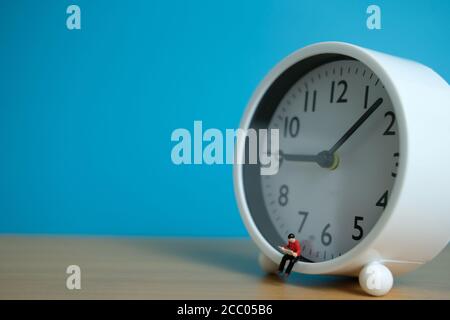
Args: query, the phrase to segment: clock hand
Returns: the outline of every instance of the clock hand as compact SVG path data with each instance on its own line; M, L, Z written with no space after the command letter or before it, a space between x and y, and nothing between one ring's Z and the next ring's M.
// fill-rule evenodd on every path
M352 126L336 143L336 144L331 147L328 152L332 154L334 154L350 137L367 119L378 107L382 104L383 100L382 98L378 98L366 112L355 122Z
M281 150L280 149L278 153L280 160L290 161L301 162L317 162L317 155L313 155L295 154L287 154L285 153ZM268 155L272 154L270 152L266 152L267 156Z
M317 162L317 155L313 155L293 154L286 154L280 151L280 156L283 160L288 161L307 162Z
M286 161L307 162L313 162L317 163L320 167L324 168L328 168L332 170L336 168L339 162L338 157L334 154L328 151L323 151L315 155L293 154L286 154L281 151L279 152L280 158L280 162L284 160Z

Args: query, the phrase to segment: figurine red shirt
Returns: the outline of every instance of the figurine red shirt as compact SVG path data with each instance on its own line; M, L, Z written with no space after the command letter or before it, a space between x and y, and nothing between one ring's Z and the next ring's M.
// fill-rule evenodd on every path
M301 252L301 248L298 240L293 241L295 242L288 242L286 246L283 247L287 249L288 249L296 253L297 255L297 257L299 257Z

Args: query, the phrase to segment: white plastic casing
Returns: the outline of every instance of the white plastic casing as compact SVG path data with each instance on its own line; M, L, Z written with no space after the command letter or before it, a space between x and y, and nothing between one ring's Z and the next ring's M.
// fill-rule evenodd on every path
M297 262L293 271L315 274L337 274L357 276L364 266L372 262L379 262L386 266L396 275L410 271L435 257L447 244L450 238L450 88L444 79L431 69L419 63L363 48L355 45L339 42L325 42L308 46L295 52L283 60L270 71L257 88L250 100L239 126L247 130L261 98L273 82L281 73L294 64L311 56L327 53L333 53L345 55L360 61L371 69L383 83L393 104L399 129L400 155L397 178L387 206L381 217L372 230L357 246L341 256L332 260L316 263ZM235 164L234 169L234 181L235 193L242 218L251 237L263 253L274 262L280 262L281 254L269 244L254 223L252 216L247 204L243 181L243 166ZM238 140L236 148L241 150L245 147L243 142Z

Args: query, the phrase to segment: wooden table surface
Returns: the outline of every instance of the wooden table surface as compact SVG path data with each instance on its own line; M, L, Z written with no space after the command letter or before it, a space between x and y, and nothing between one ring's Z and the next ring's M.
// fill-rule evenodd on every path
M29 237L9 236L0 236L0 299L368 299L381 299L367 296L360 289L356 279L344 277L294 274L285 282L272 275L265 275L260 269L257 263L258 250L248 239L112 238ZM394 289L383 299L450 299L450 247L447 247L436 259L414 272L395 279ZM67 290L66 285L66 268L70 265L79 265L81 269L81 290Z

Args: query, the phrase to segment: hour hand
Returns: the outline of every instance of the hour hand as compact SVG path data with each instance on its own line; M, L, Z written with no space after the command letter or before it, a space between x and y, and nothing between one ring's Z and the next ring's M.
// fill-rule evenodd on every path
M317 155L313 155L295 154L287 154L283 153L280 149L280 158L286 161L305 162L317 162Z
M328 151L323 151L315 155L293 154L285 154L280 149L279 153L280 159L280 164L284 159L284 161L303 162L312 162L317 163L320 167L324 168L333 169L337 166L337 157L332 153Z

